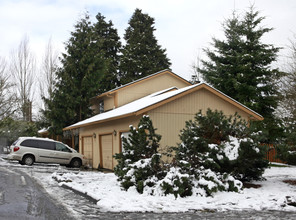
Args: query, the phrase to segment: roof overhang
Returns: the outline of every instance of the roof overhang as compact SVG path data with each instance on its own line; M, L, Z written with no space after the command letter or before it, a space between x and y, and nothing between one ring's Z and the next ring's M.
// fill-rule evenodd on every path
M250 116L249 119L252 120L258 120L260 121L264 119L262 116L254 111L235 100L216 89L212 87L205 83L201 83L196 85L191 86L192 88L168 97L163 99L160 101L130 113L120 115L113 117L107 118L102 120L94 121L87 123L76 125L70 126L63 129L64 131L68 130L77 129L77 128L89 126L120 119L132 116L136 116L147 113L147 112L152 110L165 104L173 101L193 92L203 89L205 89L216 95L227 102L235 106Z

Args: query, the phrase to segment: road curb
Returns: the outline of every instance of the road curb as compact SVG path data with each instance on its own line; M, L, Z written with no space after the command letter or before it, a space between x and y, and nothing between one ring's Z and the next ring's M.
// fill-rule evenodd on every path
M61 184L61 188L62 187L69 190L73 191L74 193L84 197L85 198L91 202L95 204L98 204L96 203L100 200L97 200L90 196L86 193L83 193L77 190L72 188L65 184Z

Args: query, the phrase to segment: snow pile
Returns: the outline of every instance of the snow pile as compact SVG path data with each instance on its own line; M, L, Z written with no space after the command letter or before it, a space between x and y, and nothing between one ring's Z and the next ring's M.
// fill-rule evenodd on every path
M165 196L155 194L153 196L148 193L139 194L133 186L127 191L122 190L116 176L112 173L87 172L71 173L55 173L51 176L60 182L59 185L66 185L90 196L97 200L98 207L101 211L108 212L185 212L195 210L203 210L207 209L219 211L234 210L246 210L244 209L264 210L296 211L296 207L292 205L296 198L296 186L282 182L285 180L296 180L296 167L273 167L266 170L263 176L267 181L261 181L251 182L262 186L258 188L246 188L238 193L232 192L217 192L210 197L206 197L199 195L201 193L195 193L194 195L183 198L175 198L172 194ZM177 170L171 170L171 176L179 175ZM166 181L170 181L168 175Z

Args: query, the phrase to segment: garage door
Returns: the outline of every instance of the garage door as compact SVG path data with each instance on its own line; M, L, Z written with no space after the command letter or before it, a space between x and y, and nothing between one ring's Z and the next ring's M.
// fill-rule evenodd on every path
M113 162L112 164L113 159L112 156L113 152L113 148L112 135L102 135L101 137L100 135L101 145L101 163L103 168L109 169L113 169Z
M87 161L88 164L92 166L93 160L93 144L92 137L84 137L82 138L83 144L82 142L83 146L83 149L82 154L86 157Z

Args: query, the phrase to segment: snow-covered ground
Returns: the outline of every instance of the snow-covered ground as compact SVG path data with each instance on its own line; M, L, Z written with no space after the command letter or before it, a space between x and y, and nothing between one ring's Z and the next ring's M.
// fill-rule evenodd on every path
M76 190L86 194L98 200L97 205L101 211L120 212L184 212L196 210L213 210L217 211L236 210L267 210L296 211L296 207L290 204L296 204L296 185L287 184L282 181L287 180L296 180L296 167L271 167L265 171L264 176L267 181L258 181L252 183L262 185L258 188L244 188L241 193L227 192L221 192L217 193L212 197L193 196L184 198L176 198L172 195L166 196L151 196L138 194L134 188L127 191L122 190L113 173L87 172L76 172L62 173L56 172L51 175L48 180L53 177L58 180L60 185L66 185Z
M34 165L31 167L21 166L16 162L12 163L0 158L0 166L12 166L20 169L39 181L49 193L53 193L57 194L57 187L64 185L86 194L98 201L97 206L100 212L154 212L158 213L165 212L182 212L204 210L222 211L233 210L231 211L252 210L259 211L272 210L296 212L296 207L290 204L296 204L296 186L283 182L285 180L292 180L296 181L296 166L284 167L272 167L266 170L264 174L266 181L251 182L262 186L258 188L245 188L240 193L228 192L221 192L217 193L212 197L193 196L184 198L176 198L172 195L166 196L151 196L138 194L136 190L132 189L128 191L122 190L116 176L112 173L103 173L94 171L69 170L64 167L57 165ZM60 195L52 195L56 198ZM62 201L63 197L58 199ZM51 190L54 186L55 190Z

